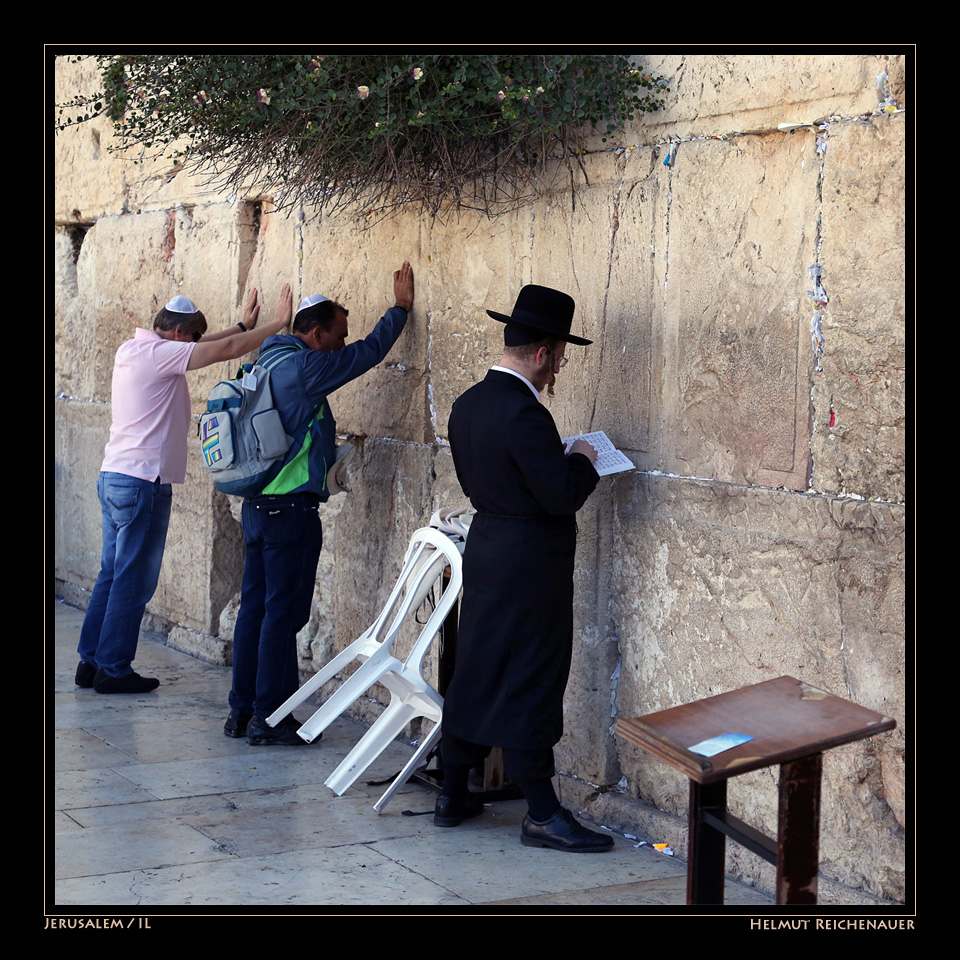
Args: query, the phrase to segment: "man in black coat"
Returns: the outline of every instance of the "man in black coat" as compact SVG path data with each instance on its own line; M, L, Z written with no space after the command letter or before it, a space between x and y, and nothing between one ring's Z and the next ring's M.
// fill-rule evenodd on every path
M593 447L579 439L566 452L550 412L539 402L539 392L552 387L558 370L565 364L566 343L585 345L592 341L570 334L575 302L566 293L530 284L522 289L510 316L488 311L489 316L505 324L503 360L454 403L449 424L449 436L458 479L477 512L471 524L464 555L464 586L454 675L445 695L443 730L444 789L436 804L435 824L452 827L482 811L482 804L467 788L468 771L495 746L503 747L505 776L518 781L530 808L520 830L522 843L582 853L612 848L612 837L585 829L560 804L550 780L555 772L552 747L562 736L562 701L571 663L573 578L576 538L575 514L598 484Z

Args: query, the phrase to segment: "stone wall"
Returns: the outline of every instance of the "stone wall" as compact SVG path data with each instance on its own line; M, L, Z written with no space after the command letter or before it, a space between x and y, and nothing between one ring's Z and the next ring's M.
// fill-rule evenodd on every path
M268 192L229 198L156 162L141 167L107 153L109 126L98 121L57 136L54 265L56 288L56 575L59 591L81 605L97 573L100 516L93 488L110 422L110 377L114 351L176 291L197 300L215 329L236 321L247 290L258 287L271 313L282 282L292 283L295 299L318 290L349 305L352 337L365 335L392 300L391 273L406 257L416 271L417 301L407 329L384 365L334 396L338 429L359 440L350 493L324 507L325 544L314 619L300 638L305 677L369 623L394 578L406 538L437 507L463 504L445 438L451 402L499 357L501 326L486 319L486 308L509 311L520 285L533 281L569 291L578 303L574 329L596 343L572 350L550 407L563 434L603 428L639 469L604 480L579 516L575 659L566 699L567 732L556 753L564 777L619 787L630 798L684 814L687 784L669 768L613 738L612 722L787 673L897 719L897 731L826 755L822 828L823 875L883 897L904 897L905 593L904 280L906 105L903 56L661 56L645 61L672 84L667 110L638 122L618 151L598 142L583 158L588 182L553 181L537 204L490 222L469 216L432 222L408 215L381 224L273 215ZM243 556L235 510L213 488L192 451L190 475L174 497L174 515L152 622L196 655L226 661ZM758 826L775 833L775 778L767 772L733 780L730 806ZM830 300L822 310L823 358L813 350L813 264ZM211 385L231 372L224 365L189 374L195 415ZM59 69L58 99L92 82L88 66ZM879 113L876 76L886 69L899 112ZM758 878L756 858L731 849L729 869Z

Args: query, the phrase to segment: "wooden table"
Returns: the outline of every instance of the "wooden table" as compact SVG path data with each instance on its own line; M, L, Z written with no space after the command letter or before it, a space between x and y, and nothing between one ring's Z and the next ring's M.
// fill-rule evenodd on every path
M614 732L686 774L690 781L687 904L723 903L725 836L730 837L777 866L777 904L815 904L817 900L820 795L822 751L896 728L895 720L786 676L638 718L617 720ZM775 842L731 815L726 809L726 787L728 778L780 763L778 836ZM753 739L708 758L689 751L689 747L725 733L749 734Z

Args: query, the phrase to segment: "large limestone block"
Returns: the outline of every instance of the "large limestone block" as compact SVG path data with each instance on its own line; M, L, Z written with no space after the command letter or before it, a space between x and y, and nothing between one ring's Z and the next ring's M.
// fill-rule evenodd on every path
M120 213L124 208L126 196L125 174L132 169L132 164L117 161L107 152L113 141L112 122L103 116L55 133L56 173L54 184L54 216L58 223L90 223L103 215ZM54 74L54 88L55 104L65 103L81 95L90 95L101 89L95 58L86 57L79 63L69 63L67 57L57 57ZM63 115L72 118L83 114L86 110L70 108ZM60 119L55 110L55 121Z
M881 117L867 123L832 125L823 170L823 212L821 265L825 290L830 299L822 321L824 348L823 370L814 377L813 399L816 421L812 445L814 467L813 488L824 492L843 493L901 501L905 496L906 347L905 178L906 125L902 117Z
M622 663L617 706L620 715L637 716L786 674L895 718L899 729L832 757L824 789L838 815L823 827L824 845L832 850L841 880L875 889L862 873L865 862L902 863L901 832L904 815L904 518L902 509L882 504L637 476L631 484L617 487L615 549L610 575L633 588L614 599L614 620L619 628ZM621 741L621 764L634 790L666 809L683 812L688 794L685 778ZM770 790L775 771L738 779L730 804L737 814L775 833L776 801ZM895 865L884 883L898 883Z
M508 315L522 286L531 282L567 291L577 302L572 332L597 341L589 347L568 346L569 364L558 377L555 398L545 397L562 433L578 432L596 424L616 435L623 410L629 410L621 391L624 377L634 378L637 356L649 371L649 274L641 261L638 281L631 261L647 259L655 221L642 189L620 170L626 162L608 154L586 160L592 186L579 189L573 204L567 195L549 194L530 208L480 226L464 217L459 224L432 228L430 246L431 373L438 432L444 436L452 402L500 359L503 347L503 325L485 315L488 308ZM638 222L646 218L639 237L621 230L625 207L633 200L644 207L628 214ZM649 411L649 376L642 408Z
M445 509L457 510L462 509L466 510L472 508L469 499L463 492L457 478L451 451L449 446L434 448L434 457L431 468L431 499L424 509L431 513L436 510Z
M51 265L54 285L54 380L52 385L56 395L70 397L92 397L96 395L96 369L97 339L95 326L85 309L85 301L79 294L77 263L86 231L57 228L55 232Z
M284 231L273 216L263 215L263 205L258 203L218 203L177 209L174 213L174 248L170 271L176 284L176 292L188 295L205 315L210 333L233 326L242 318L244 306L251 290L257 287L261 303L260 318L267 322L274 319L282 283L296 281L290 249L290 231ZM198 415L205 410L206 398L216 382L234 377L240 363L254 360L258 351L254 351L245 357L212 365L191 373L189 377L193 413ZM257 269L268 256L272 266L262 271ZM286 265L286 276L281 271L280 264Z
M211 332L234 326L240 320L251 292L257 290L260 309L258 322L266 323L275 320L281 289L285 283L291 286L295 311L298 301L298 254L300 239L296 220L277 213L269 202L256 201L213 204L177 212L177 256L179 289L191 296L205 315ZM258 349L238 359L227 361L194 371L189 376L193 412L196 417L204 411L210 390L221 380L234 378L240 364L256 360Z
M611 733L615 715L620 649L611 605L622 587L611 577L610 561L615 533L613 519L616 479L604 478L577 517L578 536L575 572L573 655L563 706L564 736L554 752L558 770L595 784L615 783L621 776L616 744Z
M239 295L238 304L242 309L252 289L257 289L261 306L260 319L267 321L275 319L280 292L284 284L291 285L294 313L302 297L301 254L302 240L300 226L296 218L277 211L268 199L237 204L237 231L230 244L229 251L238 261L237 274Z
M336 562L337 619L347 633L342 639L358 635L371 623L387 598L400 570L400 563L412 533L429 522L435 451L430 446L370 439L358 451L354 487L346 497L338 519Z
M171 273L177 292L189 296L205 314L211 332L233 324L241 318L247 278L259 238L260 221L255 204L239 203L221 203L175 207Z
M821 51L803 54L657 54L641 58L646 70L666 77L669 86L663 111L645 115L626 132L637 136L636 142L651 142L651 138L712 136L776 130L779 123L810 123L836 115L849 116L873 114L881 97L876 79L883 70L889 73L894 94L902 104L905 57L899 55L825 54Z
M61 223L91 223L101 216L162 210L177 205L225 201L230 196L247 195L247 191L226 185L223 181L205 171L188 171L172 155L187 142L172 144L165 148L132 144L115 135L112 121L103 115L56 133L56 152L55 219ZM55 104L68 102L78 96L88 96L103 89L95 57L85 57L74 63L74 57L57 56L54 75ZM64 117L76 118L88 108L64 110Z
M545 398L563 436L602 428L619 447L632 451L648 451L651 445L651 419L657 412L653 391L653 372L662 353L659 261L664 254L663 227L667 211L662 190L666 175L659 171L654 150L637 150L618 158L611 152L584 159L591 186L577 189L574 202L558 193L539 203L531 233L531 258L534 281L561 289L573 296L577 306L571 331L595 342L585 347L570 344L566 349L568 365L558 374L555 399Z
M898 718L903 700L904 611L904 518L902 508L867 502L635 475L617 486L615 547L611 573L620 582L635 587L615 600L625 667L620 689L622 712L643 713L753 683L767 675L789 674L826 689L848 693L863 705Z
M583 428L601 429L643 469L660 465L659 449L663 418L661 378L664 367L665 261L668 251L670 176L660 161L661 149L636 149L616 161L616 179L610 182L607 203L610 209L608 271L597 293L597 311L602 307L602 325L595 346L586 349L583 367L586 384L583 401L592 407L591 421ZM597 164L591 164L592 177L597 178Z
M415 221L391 221L366 227L347 215L308 222L302 226L300 297L317 292L342 304L349 312L349 342L361 339L371 332L382 315L394 304L393 273L408 259L415 270L416 300L403 333L385 360L373 370L338 390L331 404L339 432L360 437L387 436L416 441L427 439L427 342L426 278L420 270L420 229Z
M809 281L807 267L815 258L817 175L808 141L784 133L762 138L746 138L733 145L718 140L681 145L670 179L669 241L666 270L665 364L663 383L665 468L671 473L806 490L809 477L809 310L804 291Z
M71 395L87 399L110 400L114 356L118 347L133 336L138 325L151 330L155 314L177 290L170 274L175 213L171 211L139 216L128 215L103 217L85 234L76 264L76 296L65 302L58 318L56 365L64 388ZM66 249L61 244L57 249L58 255L66 255Z
M125 146L113 138L113 157L116 162L124 162L127 166L124 183L127 190L126 202L129 209L139 212L169 208L174 205L194 206L223 203L246 202L255 203L260 201L269 185L249 182L232 183L210 166L191 164L185 167L181 160L173 158L173 152L188 145L185 140L172 145L162 153L137 146Z
M275 221L260 216L260 204L219 203L190 209L181 208L151 213L101 218L85 235L76 264L74 288L69 267L73 249L62 234L54 247L59 271L56 358L60 389L69 395L101 399L110 397L115 350L134 335L136 327L152 329L155 315L172 296L180 292L190 297L207 318L210 332L231 326L241 318L243 305L251 287L260 284L262 317L273 319L282 282L295 282L294 271L290 268L289 235L267 228ZM202 412L208 392L217 381L234 375L238 361L228 361L189 374L194 414ZM277 250L274 260L280 261L286 248L286 280L279 266L252 272L254 254L275 237Z
M447 438L450 411L456 398L485 375L490 366L501 359L503 344L503 325L487 316L487 309L509 314L521 286L530 281L528 260L516 250L517 238L524 236L530 215L529 211L489 220L470 214L445 222L432 222L424 243L421 272L428 308L432 438Z
M335 566L338 519L348 493L333 496L319 507L323 536L323 543L318 567L310 620L298 635L298 659L305 680L319 669L335 655L335 644L337 633L334 608L335 590Z
M658 150L635 150L620 159L609 153L586 160L592 186L577 191L575 204L552 194L527 213L525 247L513 240L516 283L537 282L569 291L577 303L574 330L596 341L589 348L568 347L571 362L558 377L557 397L547 402L563 435L594 428L603 429L644 468L805 489L808 481L809 308L804 299L808 263L814 258L817 184L812 142L778 133L770 138L748 138L734 146L720 141L685 145L671 168L661 165ZM471 311L482 319L461 321L456 333L432 352L437 421L443 423L454 398L496 360L502 345L500 325L481 318L490 299L488 277ZM475 248L483 263L491 257L474 231L459 250ZM462 273L438 281L445 291L472 279ZM516 292L504 293L495 308L509 313ZM461 359L467 343L479 362L466 369ZM511 249L510 235L483 236ZM431 315L434 325L441 315L432 292ZM464 300L477 284L464 285Z
M108 404L82 402L60 399L55 402L54 433L54 488L55 574L58 579L85 591L91 590L99 571L102 542L101 513L97 491L97 481L105 444L109 435L111 412ZM78 599L80 603L85 606L86 599Z

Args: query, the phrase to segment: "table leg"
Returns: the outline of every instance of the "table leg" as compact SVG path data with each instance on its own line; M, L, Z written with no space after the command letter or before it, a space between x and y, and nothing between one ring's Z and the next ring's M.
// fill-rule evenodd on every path
M687 895L687 904L723 904L724 889L725 835L705 822L702 813L709 810L721 818L726 810L727 780L708 785L701 785L691 779L690 784Z
M799 760L782 764L780 770L777 875L777 904L816 904L818 890L820 794L821 790L822 754L818 753Z

